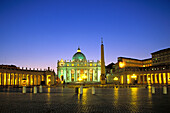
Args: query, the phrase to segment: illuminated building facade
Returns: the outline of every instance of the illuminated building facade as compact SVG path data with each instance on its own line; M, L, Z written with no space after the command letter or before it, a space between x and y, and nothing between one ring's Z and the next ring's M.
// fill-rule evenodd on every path
M147 67L152 66L152 59L151 58L149 59L140 60L136 59L122 57L118 57L118 63L120 68L127 67Z
M36 69L38 70L32 69L34 70L29 69L25 68L27 69L19 69L21 68L14 66L16 65L0 65L0 85L5 86L22 86L23 79L24 80L26 80L26 86L31 86L43 84L46 85L53 85L54 83L55 72L51 70L50 69L48 66L48 70L40 70Z
M72 58L72 60L68 61L61 59L61 60L57 62L57 70L58 76L62 82L93 82L100 82L101 68L101 62L99 61L96 62L87 60L85 56L81 51L80 48L78 48L77 53L74 54Z
M119 79L120 80L118 80L120 84L158 84L170 84L170 48L168 48L163 50L162 50L152 53L152 58L143 60L134 59L130 58L120 57L118 59L118 64L117 62L115 66L115 70L112 74L113 76L112 80L113 82L115 77Z

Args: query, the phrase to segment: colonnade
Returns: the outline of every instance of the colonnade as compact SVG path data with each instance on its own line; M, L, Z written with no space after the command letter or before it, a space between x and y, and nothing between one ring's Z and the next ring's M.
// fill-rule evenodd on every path
M170 84L170 73L169 73L165 72L167 73L155 73L139 74L131 74L121 75L120 78L120 83L123 84L134 84L136 82L138 84Z
M45 81L47 79L43 76L45 75L38 75L28 74L14 73L2 73L4 72L0 73L0 85L6 85L21 86L22 84L22 80L25 79L26 79L26 86L36 85L40 85L41 83L41 81Z
M150 74L142 74L138 75L138 83L141 84L139 83L148 84L148 83L151 84L149 83L154 84L170 84L170 73L152 73Z
M99 81L98 78L99 80L98 69L67 69L66 68L65 73L63 69L61 73L60 80L62 77L61 76L65 77L63 79L67 81L65 82L69 82L82 81Z

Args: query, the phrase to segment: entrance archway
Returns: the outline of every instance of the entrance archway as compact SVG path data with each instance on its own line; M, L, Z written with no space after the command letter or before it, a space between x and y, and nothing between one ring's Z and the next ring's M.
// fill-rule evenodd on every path
M61 75L60 78L61 81L63 81L63 75Z

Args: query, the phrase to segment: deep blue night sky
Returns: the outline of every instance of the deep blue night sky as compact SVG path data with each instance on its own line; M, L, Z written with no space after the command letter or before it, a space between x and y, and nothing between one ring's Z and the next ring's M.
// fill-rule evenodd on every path
M88 60L100 60L100 52L101 36L104 40L105 58L106 65L112 62L116 63L119 56L140 59L150 58L152 52L162 49L170 47L170 0L0 0L0 54L0 64L13 64L20 67L37 68L45 68L50 67L56 71L56 66L57 60L63 59L66 60L71 60L79 45Z

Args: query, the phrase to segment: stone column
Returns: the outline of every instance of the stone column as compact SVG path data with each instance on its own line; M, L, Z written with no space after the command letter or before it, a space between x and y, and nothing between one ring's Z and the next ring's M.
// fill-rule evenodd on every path
M3 85L7 85L5 84L6 80L5 77L5 73L3 73ZM4 79L5 79L5 80L4 81Z
M33 87L35 85L34 82L34 74L33 77Z
M3 73L1 73L1 85L5 85L3 83Z
M76 72L76 82L77 80L78 75L80 79L80 70L79 68L79 73L77 75L77 69Z
M3 75L3 80L5 86L6 84L6 76L5 78L6 74L7 73L3 73L4 77Z
M30 75L29 73L27 78L29 79L27 81L29 82L27 83L29 87L30 85Z
M3 82L5 82L4 78L5 74L3 72L2 75L3 85L5 85L5 83Z
M69 78L68 80L70 83L70 78L71 74L70 73L70 69L68 69L68 74Z
M13 73L13 75L11 79L13 80L11 81L13 81L11 85L15 85L15 73Z
M87 81L90 81L89 73L89 69L87 69Z
M95 73L96 75L94 68L93 70L93 77L92 81L94 81L94 79Z
M29 86L31 86L31 74L29 74Z
M38 75L39 86L41 83L41 77L42 76Z
M70 70L70 83L71 81L71 68ZM75 72L74 71L74 73L75 73Z
M156 83L158 83L157 76L154 72L155 82Z
M74 68L74 79L75 79L77 72L76 68L75 70ZM73 82L72 79L72 73L71 76L71 82Z
M149 75L150 74L146 74L146 79L148 85L149 83L149 79L148 81Z
M152 85L153 83L153 78L152 74L150 74L151 82Z
M7 75L8 74L4 73L4 79L5 77L4 84L7 85Z
M92 68L92 82L94 78L94 70Z
M96 69L97 73L96 72L97 76L96 74L97 77L97 82L98 80L98 68Z
M0 73L0 85L2 85L2 73Z
M72 73L71 72L71 68L70 71L70 82L72 82L71 79ZM74 73L75 75L75 72Z
M5 80L4 80L6 83L5 85L7 85L7 77L7 73L4 73Z
M77 69L75 69L74 72L74 81L76 81L77 75ZM71 77L71 82L72 80L72 75Z
M143 77L143 84L145 84L145 75L143 74L142 73Z
M2 81L3 81L3 73L1 73L1 85L4 85Z
M138 84L141 84L141 80L140 73L137 77L139 78L138 81L139 79Z
M127 75L125 75L127 74L123 75L123 83L126 84L127 84Z
M67 76L68 76L67 72L67 68L66 66L65 75L65 84L67 81Z

